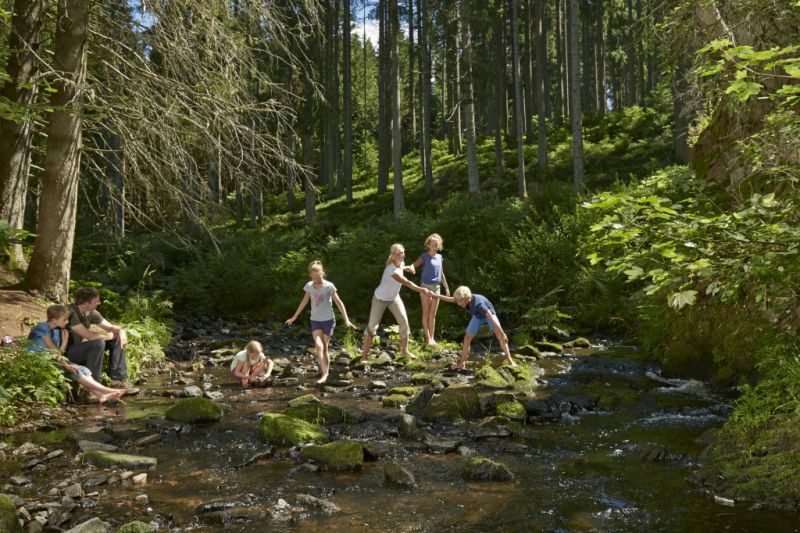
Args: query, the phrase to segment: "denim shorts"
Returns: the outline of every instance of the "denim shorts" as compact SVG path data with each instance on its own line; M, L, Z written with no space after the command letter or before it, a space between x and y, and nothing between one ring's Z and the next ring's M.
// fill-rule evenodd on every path
M77 382L81 376L85 376L90 377L92 376L91 371L86 367L81 365L77 365L73 363L70 363L78 368L78 372L73 373L68 371L64 368L64 373L67 377L73 381Z
M470 321L467 327L467 333L474 336L478 333L479 329L483 324L488 325L490 331L494 332L495 329L494 324L485 318L481 319L473 316Z
M321 330L325 336L332 337L335 326L335 319L329 319L331 320L319 321L311 320L311 327L312 333L317 330Z

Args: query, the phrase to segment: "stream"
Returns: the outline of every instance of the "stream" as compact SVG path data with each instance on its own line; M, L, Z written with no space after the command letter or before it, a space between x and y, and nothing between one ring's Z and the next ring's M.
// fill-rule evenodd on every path
M634 348L603 345L564 354L545 354L533 363L543 370L533 395L539 409L522 424L510 425L479 419L456 424L418 421L426 436L420 439L400 438L397 425L404 408L382 406L386 388L408 384L409 373L399 366L358 370L334 364L329 387L314 386L316 367L306 336L280 338L277 334L265 343L265 351L286 368L271 387L246 390L230 384L227 359L209 350L192 350L193 360L174 363L172 371L148 378L142 393L113 408L81 403L82 419L67 427L8 436L3 444L7 458L0 467L0 493L14 493L33 511L62 500L65 482L82 484L83 493L61 524L51 518L51 531L66 530L88 517L99 517L116 527L137 519L167 531L445 531L798 531L797 514L753 509L748 504L719 498L688 482L713 429L720 427L732 410L725 398L701 382L667 379ZM329 427L331 438L369 441L373 456L356 472L330 472L298 459L297 449L268 445L258 437L260 414L285 410L289 400L311 392L324 403L363 413L363 419ZM148 475L142 486L120 478L121 471L81 465L77 442L100 435L125 453L156 457L156 468L130 470ZM167 422L162 415L176 400L169 396L191 384L215 392L226 416L219 422L190 426ZM513 481L466 481L461 473L469 456L483 456L509 467ZM418 486L410 489L385 483L382 462L395 461L413 475ZM63 449L65 453L31 472L28 456L15 456L14 451L27 442L41 447L39 454ZM428 372L470 383L473 374L446 371L452 352L430 363ZM295 504L297 494L308 494L336 505L340 511L327 514ZM479 344L470 358L470 370L485 360ZM9 484L11 476L28 476L30 483ZM153 444L132 444L149 435L158 435Z

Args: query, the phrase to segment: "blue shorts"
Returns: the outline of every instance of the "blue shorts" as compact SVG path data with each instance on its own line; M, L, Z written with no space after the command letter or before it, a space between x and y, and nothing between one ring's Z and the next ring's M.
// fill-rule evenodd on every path
M84 366L70 363L78 368L78 372L72 373L64 369L64 373L67 377L73 381L77 382L81 376L85 376L90 377L92 376L91 372L88 368Z
M325 336L332 337L335 326L335 319L329 319L331 320L319 321L311 320L311 325L312 333L317 330L321 330Z
M495 328L492 322L485 318L481 319L473 316L470 321L467 327L467 334L474 336L478 333L480 327L485 324L489 326L490 331L494 332Z

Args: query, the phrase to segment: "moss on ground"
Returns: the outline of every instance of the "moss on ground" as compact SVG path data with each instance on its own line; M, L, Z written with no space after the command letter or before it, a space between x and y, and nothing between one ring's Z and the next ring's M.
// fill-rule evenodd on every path
M364 455L362 443L357 441L336 441L326 444L309 446L302 448L300 454L301 458L314 461L324 470L340 471L359 470L363 467Z
M267 413L262 418L259 428L259 433L264 441L282 445L293 445L310 442L322 442L326 440L326 435L321 427L301 419L294 418L283 414L275 413Z
M5 495L0 495L0 531L11 533L22 533L23 530L19 523L15 503Z
M493 368L488 365L476 370L475 375L476 385L484 388L495 389L501 389L508 388L510 385L506 379Z
M498 416L505 417L511 420L525 420L527 413L524 406L520 403L514 400L510 401L505 400L497 401L496 408L496 413Z
M300 419L316 424L321 424L325 425L343 423L349 419L346 411L338 407L332 405L321 403L311 402L286 409L286 413L288 416Z
M166 411L165 415L168 420L183 423L193 423L212 422L220 420L223 415L223 411L221 407L212 401L205 398L189 398L179 400L171 407Z

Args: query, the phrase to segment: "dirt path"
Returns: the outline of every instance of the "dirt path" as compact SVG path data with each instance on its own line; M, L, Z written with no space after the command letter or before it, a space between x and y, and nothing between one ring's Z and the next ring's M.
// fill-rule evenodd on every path
M27 335L32 326L46 318L46 309L48 302L40 298L35 297L24 291L10 290L0 290L0 337L7 336L18 337ZM12 285L18 281L18 276L0 267L0 287Z

